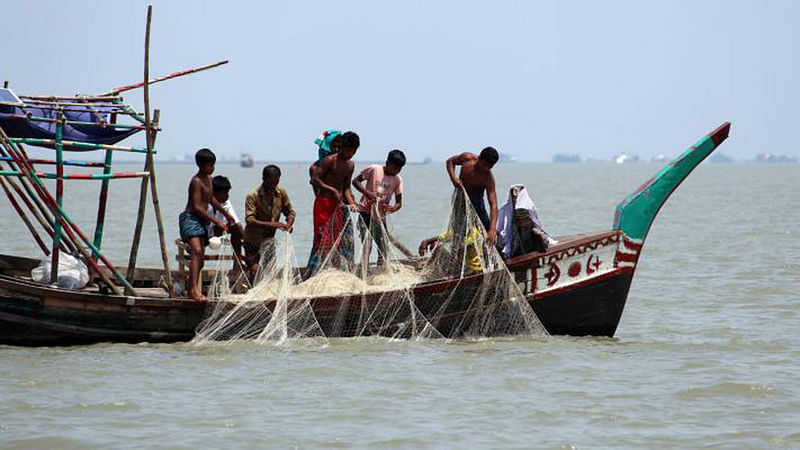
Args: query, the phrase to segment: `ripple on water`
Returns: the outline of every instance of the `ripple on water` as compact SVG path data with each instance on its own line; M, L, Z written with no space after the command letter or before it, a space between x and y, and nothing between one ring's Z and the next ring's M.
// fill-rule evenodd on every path
M723 382L713 384L708 386L696 387L680 390L677 394L678 397L685 400L700 400L718 397L728 398L733 397L758 398L763 398L778 394L772 386L764 384L757 384L730 382Z
M56 436L38 436L40 437L19 439L11 441L3 446L7 449L57 449L84 449L91 446L90 442L84 440L67 438Z

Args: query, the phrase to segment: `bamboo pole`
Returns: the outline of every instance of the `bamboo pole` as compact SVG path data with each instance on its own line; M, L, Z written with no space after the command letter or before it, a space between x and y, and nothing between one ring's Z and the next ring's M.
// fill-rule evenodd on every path
M106 102L102 103L94 102L86 102L54 101L39 100L26 98L25 96L20 96L20 100L24 100L25 106L30 107L44 109L51 109L61 107L80 107L85 111L87 107L105 108L124 109L125 104L117 102Z
M0 145L7 146L6 151L15 158L15 163L23 170L24 175L30 179L37 193L47 204L52 211L59 224L73 242L78 242L78 238L92 250L95 250L93 245L82 231L58 204L51 194L45 187L41 179L37 177L32 166L26 162L23 155L17 152L5 133L0 126ZM90 254L82 245L77 245L77 249L84 257L96 272L108 285L116 295L123 295L123 291L118 286L112 282L106 273L102 271ZM102 253L98 252L98 256L119 282L136 295L132 287L124 277Z
M150 115L149 88L149 50L152 13L152 6L148 6L145 41L144 76L144 96L146 139L148 149L145 168L150 174L149 178L152 189L154 212L156 217L163 264L170 297L174 296L171 274L169 267L169 262L161 217L154 171L153 154L152 149L154 145L156 135ZM130 280L135 274L135 268L141 236L142 228L146 209L148 184L147 179L143 179L141 184L137 219L129 260L127 275ZM154 121L157 125L159 118L160 112L156 111Z
M17 195L25 204L34 216L39 224L45 231L52 240L53 234L52 222L45 219L37 208L28 197L12 179L7 180L1 180L4 182L11 186L11 187ZM66 246L62 246L62 251L69 251ZM47 256L50 256L50 251L48 249Z
M148 184L147 179L143 178L140 185L139 201L137 211L137 217L129 257L126 276L130 281L135 277L135 268L137 260L145 212L146 211Z
M14 179L7 179L8 183L15 189L20 197L28 204L32 201L35 204L36 208L29 207L34 213L37 218L40 216L36 214L37 210L48 225L42 224L52 239L54 235L55 218L50 214L50 209L43 203L32 184L27 177L20 177L19 180L27 195L23 195L16 183ZM62 241L65 245L62 249L72 252L77 251L77 246L71 239L65 239L62 235ZM9 141L8 144L10 149L17 148L26 161L29 161L28 155L21 144L15 144ZM0 156L13 157L6 149L4 145L0 145ZM6 163L13 169L23 170L12 157L12 160ZM0 136L5 136L4 132ZM5 138L8 141L7 135ZM33 171L32 163L31 167Z
M149 152L147 156L147 162L150 184L154 213L156 218L160 247L167 285L170 298L174 298L174 288L169 263L169 259L162 217L161 212L156 180L153 153ZM148 149L154 146L157 132L153 127L148 134ZM160 112L157 108L154 112L154 119L153 123L158 124L160 117Z
M94 245L99 249L101 248L104 226L107 202L108 194L108 188L110 184L110 180L105 178L102 182L98 202L98 208L94 238ZM106 150L105 163L103 174L110 174L113 156L113 152L109 150ZM97 257L94 253L92 257Z
M83 96L79 95L71 96L36 95L18 95L22 99L41 100L54 102L59 101L97 102L112 102L117 101L121 98L118 96Z
M105 128L111 128L127 130L144 130L145 126L139 125L117 124L113 125L105 123L101 124L96 122L72 120L65 120L64 123L68 125L95 126ZM32 114L27 115L15 114L10 114L5 116L7 119L26 120L37 122L42 122L55 123L60 119L33 116Z
M154 82L149 82L149 67L150 35L152 11L152 5L148 5L145 45L144 78L143 94L144 98L146 135L146 143L148 151L146 158L146 171L150 174L149 179L154 212L157 224L157 229L165 275L167 284L167 288L170 298L174 298L174 290L169 263L169 257L167 252L165 236L159 201L155 171L153 152L158 126L160 122L160 110L156 109L151 122L150 107L149 85Z
M388 239L392 245L393 245L407 258L414 258L417 256L408 249L400 240L396 238L386 229L385 231Z
M59 208L63 208L63 148L61 144L63 129L63 114L59 114L59 120L56 126L56 154L57 168L56 191L56 201ZM59 252L62 232L62 227L60 221L56 221L54 229L53 244L51 258L51 266L50 283L56 283L58 279Z
M78 148L93 150L104 150L121 151L146 154L147 150L146 148L101 144L65 140L61 142L64 147ZM25 138L10 138L10 141L16 143L21 143L39 146L49 146L51 147L55 145L55 139ZM152 153L157 153L154 149Z
M50 251L23 210L8 188L4 179L0 178L0 185L8 198L12 206L20 217L39 246L45 255L46 256L50 256Z
M25 109L54 110L68 112L91 113L96 114L98 121L97 123L102 126L107 123L103 118L98 116L101 113L119 113L127 115L132 115L119 105L97 105L90 103L78 104L71 104L57 102L53 103L31 103L34 101L27 101L23 104L11 102L0 101L0 106L10 106L22 109L24 114L29 114ZM108 108L108 110L98 111L93 108Z
M137 218L132 241L127 270L127 278L132 280L135 275L135 270L144 218L146 210L146 199L149 186L146 179L141 180L139 200L137 211ZM149 77L149 46L150 30L152 14L152 5L148 5L148 9L146 22L145 47L144 80L147 81ZM145 89L145 118L146 140L149 144L149 121L150 117L149 108L149 89ZM147 163L145 163L145 169L147 169Z
M153 79L148 81L149 77L144 80L146 81L125 86L118 87L101 95L116 95L123 92L141 87L145 87L154 84L171 79L195 73L217 67L228 63L228 60L223 60L217 62L201 66L196 68L192 68L182 71L177 72L164 76Z
M99 174L63 174L60 179L67 180L103 180L137 178L145 178L149 176L149 172L115 172L117 173ZM0 176L11 177L21 177L24 173L17 170L13 170L11 171L0 171ZM55 173L35 172L39 178L48 179L59 179L59 175Z
M98 209L95 227L94 244L99 250L101 248L104 226L107 202L108 194L108 188L110 184L109 179L104 179L102 182L98 202ZM112 150L106 150L103 174L110 174L112 166L113 154ZM115 123L117 118L116 114L111 114L111 122ZM96 258L96 253L92 256Z
M124 109L126 110L128 115L135 120L141 123L141 124L145 124L145 122L144 117L143 117L131 107L128 105L123 105Z
M100 162L88 162L84 161L64 160L62 163L66 166L89 167L104 167L104 163ZM29 162L32 164L55 165L57 163L55 160L37 159L29 159ZM5 156L0 156L0 161L12 161L11 157Z

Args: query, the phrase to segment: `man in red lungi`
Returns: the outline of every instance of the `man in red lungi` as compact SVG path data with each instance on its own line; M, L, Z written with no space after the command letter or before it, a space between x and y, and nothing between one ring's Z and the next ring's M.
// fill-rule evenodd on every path
M317 169L312 171L311 183L317 193L313 207L314 239L313 250L309 260L306 272L306 277L310 277L316 272L331 250L335 247L344 253L346 258L348 252L352 253L352 236L345 236L348 231L345 227L347 223L342 206L355 208L356 204L350 187L354 166L352 159L360 145L360 138L355 132L349 131L339 137L339 151L324 158L319 164ZM352 225L350 224L348 232L352 235Z

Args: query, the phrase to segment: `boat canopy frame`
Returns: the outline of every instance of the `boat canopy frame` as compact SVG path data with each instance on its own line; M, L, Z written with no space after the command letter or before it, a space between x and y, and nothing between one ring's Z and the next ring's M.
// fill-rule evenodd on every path
M149 77L150 32L153 7L148 5L144 49L144 81L119 87L98 95L57 96L53 95L16 95L10 90L8 80L3 83L4 96L0 97L0 187L46 258L50 258L51 268L50 279L53 284L58 278L59 254L63 252L82 257L101 280L117 295L137 296L133 285L139 245L148 196L152 199L158 233L164 272L163 280L170 297L175 296L158 196L154 161L156 136L159 131L160 110L150 108L149 85L220 66L229 62L225 60L153 79ZM126 274L122 274L102 252L102 245L110 180L141 178L137 217ZM100 187L94 233L91 239L66 211L63 205L65 180L100 180ZM115 151L145 155L144 170L139 172L112 172ZM143 88L145 112L141 113L124 101L121 93L138 88ZM64 159L66 151L77 152L104 151L104 162ZM27 145L54 150L56 159L32 159L26 149ZM145 130L146 147L118 145L119 142L136 134ZM102 173L65 173L65 167L102 169ZM43 172L36 168L41 165L55 166L54 172ZM55 193L44 184L45 179L55 180ZM42 232L52 239L49 246L42 237Z

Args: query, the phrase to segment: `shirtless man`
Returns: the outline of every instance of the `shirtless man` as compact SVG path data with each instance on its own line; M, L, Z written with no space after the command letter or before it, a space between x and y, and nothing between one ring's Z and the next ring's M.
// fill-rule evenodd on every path
M190 247L190 275L188 293L191 298L198 301L207 301L200 290L199 279L204 260L204 248L208 241L207 227L209 223L213 223L222 231L228 231L228 223L232 223L236 220L222 207L212 194L212 180L211 175L214 171L216 158L212 151L204 148L198 151L194 157L199 170L192 178L189 185L187 201L185 209L179 216L179 226L181 239ZM222 213L228 221L221 220L208 212L209 204Z
M339 151L322 159L317 169L311 172L311 184L317 193L313 206L314 240L313 246L316 251L312 252L307 269L307 275L311 275L318 269L320 264L331 249L345 222L341 216L343 204L353 208L357 207L350 187L354 166L352 159L360 144L359 136L351 130L340 136L339 143Z
M476 212L488 234L487 239L492 244L496 243L498 211L494 177L491 170L499 158L498 152L492 147L485 147L479 155L467 152L449 158L446 162L447 172L455 188L464 188ZM484 199L484 194L488 194L490 209L490 215L487 214ZM460 174L456 178L455 171L455 165L461 166Z
M324 131L315 141L315 144L318 145L318 159L309 166L309 178L310 180L314 178L314 173L320 169L320 166L325 157L338 152L339 148L339 142L343 132L333 129ZM312 185L315 197L318 195L318 189Z

